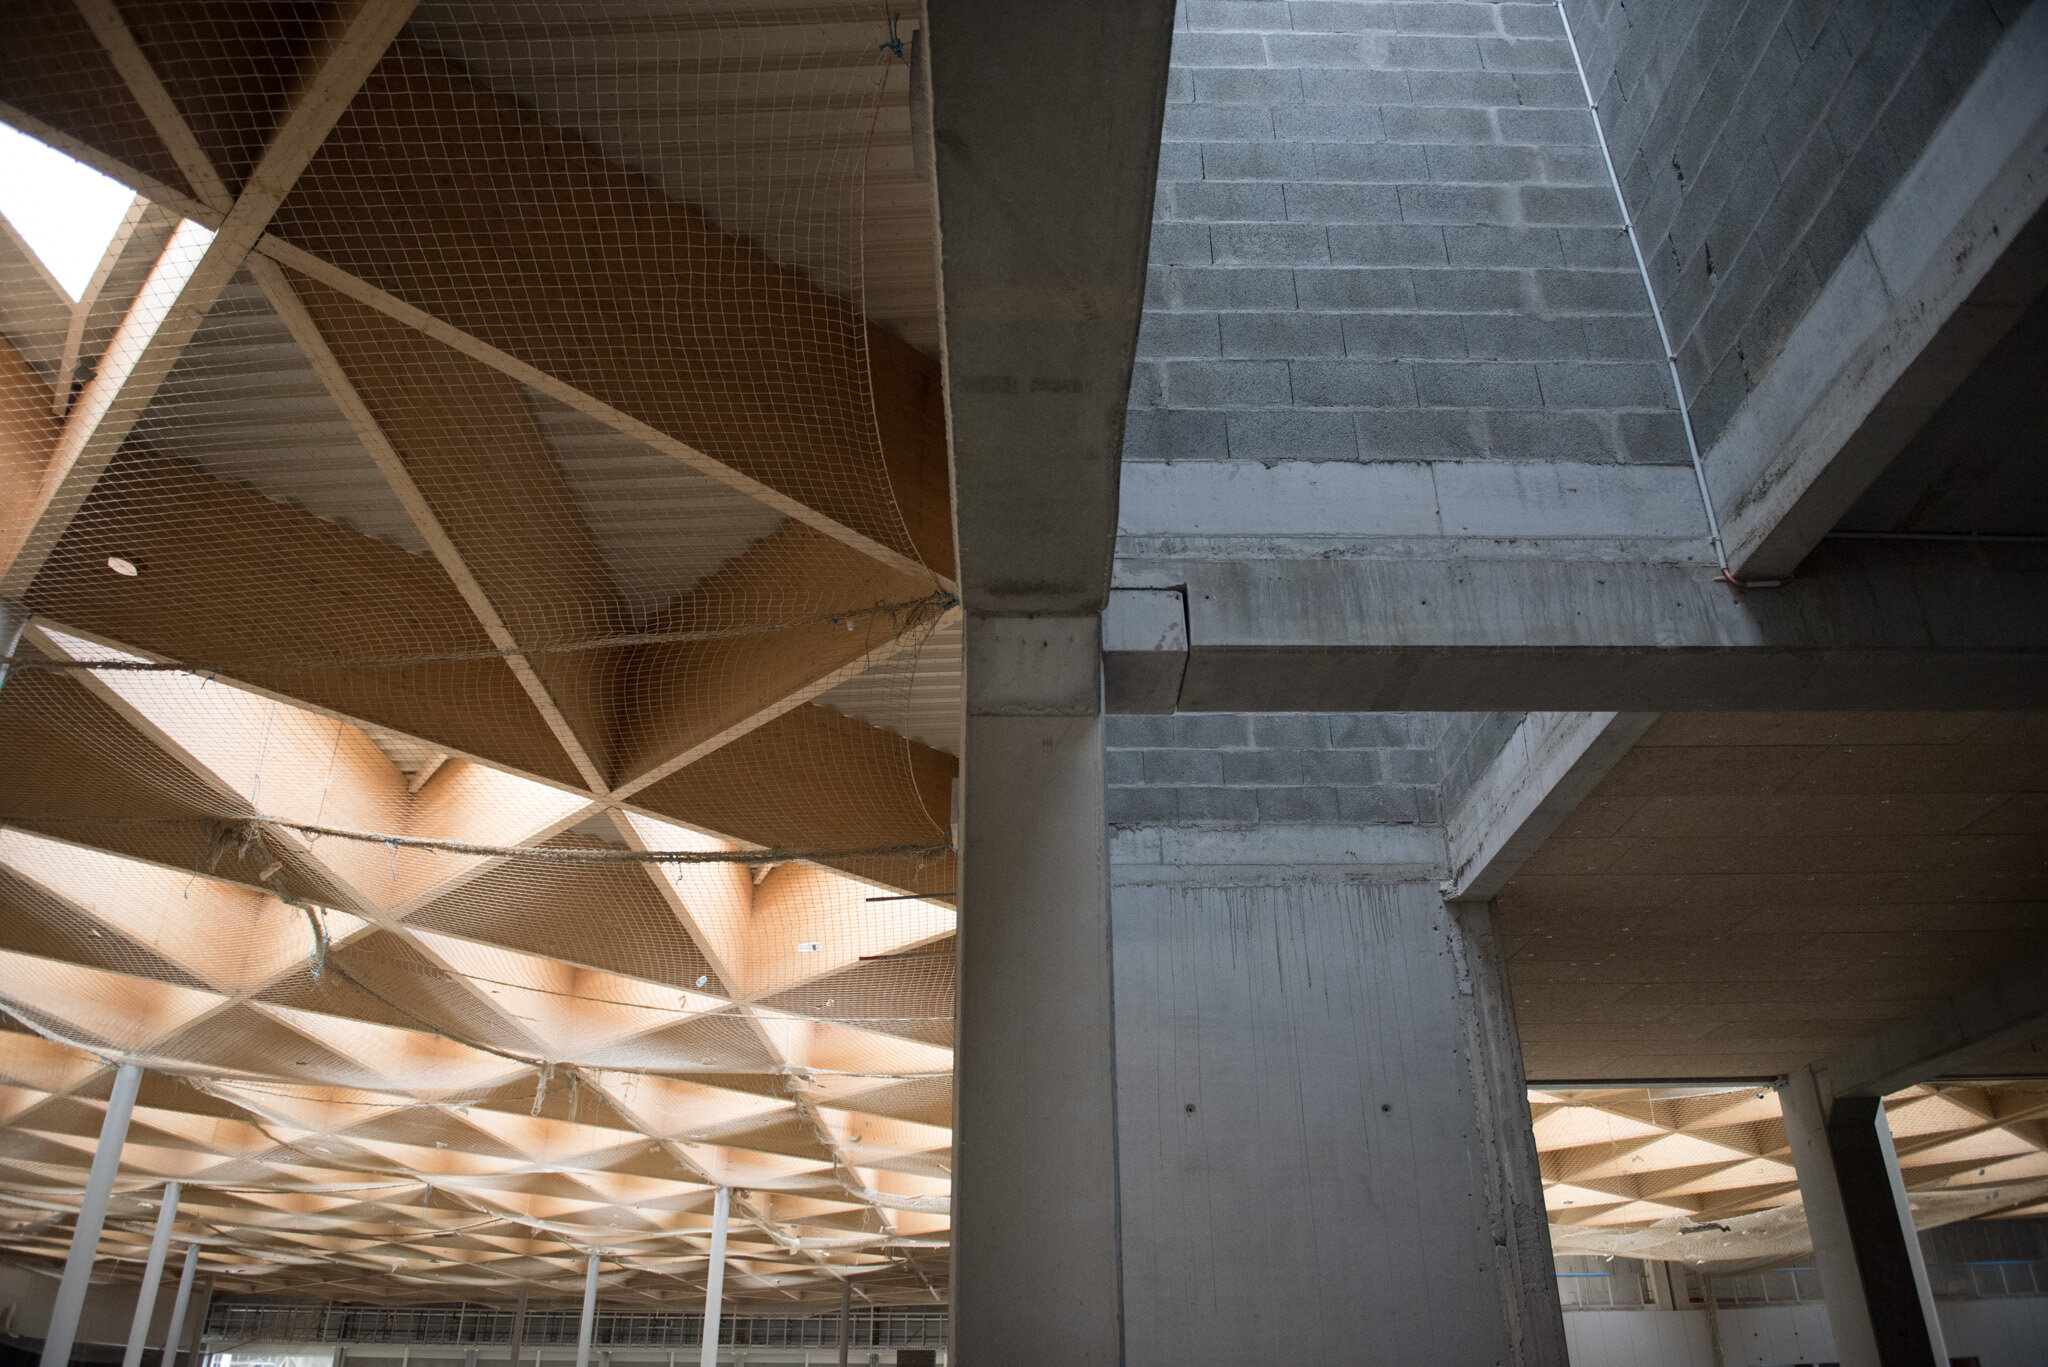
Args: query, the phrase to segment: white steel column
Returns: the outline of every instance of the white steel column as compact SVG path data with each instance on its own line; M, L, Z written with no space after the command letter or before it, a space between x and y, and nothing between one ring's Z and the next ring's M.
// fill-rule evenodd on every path
M583 1306L580 1320L576 1367L589 1367L594 1333L594 1320L600 1256L594 1252L588 1256Z
M706 1286L706 1303L700 1361L700 1367L716 1367L731 1190L722 1186L716 1190L712 1239Z
M197 1271L199 1248L197 1243L188 1245L169 1323L165 1335L160 1367L176 1367L176 1357L181 1347L180 1338L184 1325Z
M4 687L11 668L9 661L19 647L19 638L29 615L26 606L6 596L0 596L0 655L8 658L0 660L0 687Z
M215 1273L208 1272L195 1293L194 1309L186 1326L184 1349L186 1356L186 1367L198 1367L206 1359L206 1332L216 1284Z
M121 1367L139 1367L160 1291L162 1273L182 1189L181 1182L173 1181L166 1186L141 1282L137 1290L136 1303Z
M68 1367L95 1254L140 1081L142 1069L130 1062L118 1067L62 1277L55 1298L40 1367Z
M528 1290L522 1289L519 1295L510 1330L508 1353L509 1367L521 1367L524 1332L528 1306Z

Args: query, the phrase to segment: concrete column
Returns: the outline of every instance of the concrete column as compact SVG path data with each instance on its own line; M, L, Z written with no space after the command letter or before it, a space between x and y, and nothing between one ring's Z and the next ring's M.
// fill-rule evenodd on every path
M164 1339L160 1367L176 1367L176 1358L181 1346L180 1340L192 1294L198 1263L199 1246L195 1243L188 1246L174 1300L172 1312Z
M526 1290L521 1289L513 1316L509 1334L508 1359L508 1367L521 1367L521 1360L523 1349L523 1341L529 1294Z
M1779 1094L1840 1367L1946 1367L1948 1357L1929 1281L1880 1098L1863 1096L1833 1097L1824 1076L1806 1067L1793 1073Z
M68 1367L99 1238L141 1078L141 1068L130 1062L118 1067L61 1280L55 1298L40 1367Z
M1491 903L1466 902L1445 905L1467 1043L1479 1142L1486 1181L1489 1223L1495 1234L1495 1267L1513 1362L1531 1367L1567 1367L1568 1359L1538 1155L1506 965L1495 934Z
M19 638L30 614L24 604L0 595L0 657L12 657L18 648ZM0 658L0 689L4 687L12 666L6 658Z
M166 1186L141 1282L138 1286L134 1313L121 1367L139 1367L159 1293L162 1273L182 1189L182 1183L172 1181Z
M579 1324L579 1336L576 1360L576 1367L589 1367L594 1333L594 1320L600 1259L598 1254L592 1252L587 1259L585 1288Z
M975 1365L1016 1361L1020 1351L1068 1367L1108 1367L1121 1361L1114 1081L1099 629L1097 617L970 617L965 627L967 706L960 823L961 879L951 1360Z
M700 1357L701 1367L716 1367L717 1359L731 1192L722 1186L717 1189L714 1206L712 1239L707 1273L704 1324Z
M1354 1359L1365 1344L1374 1363L1418 1367L1450 1362L1566 1367L1563 1327L1512 1018L1485 911L1448 909L1440 896L1442 844L1423 828L1305 826L1120 831L1113 874L1118 1112L1124 1206L1122 1265L1129 1367L1235 1367L1246 1362L1334 1362ZM1372 859L1418 859L1372 868Z
M837 1329L837 1357L838 1367L847 1367L850 1342L850 1325L851 1289L850 1282L842 1281L842 1296Z

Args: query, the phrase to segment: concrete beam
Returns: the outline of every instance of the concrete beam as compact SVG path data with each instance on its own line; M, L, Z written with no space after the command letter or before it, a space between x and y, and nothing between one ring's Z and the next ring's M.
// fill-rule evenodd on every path
M1494 896L1658 718L1654 712L1536 712L1528 714L1445 822L1450 874L1444 889L1446 901L1485 900Z
M928 11L949 399L963 598L969 610L1060 613L1098 612L1109 588L1123 423L1142 302L1172 29L1172 0L1040 0L1028 4L970 0L932 0Z
M2030 962L2015 967L1928 1010L1812 1065L1833 1097L1883 1096L1928 1079L1969 1072L1973 1065L2048 1034L2048 963Z
M2048 252L2012 248L2048 197L2048 10L2035 7L2022 14L1793 332L1763 382L1750 394L1702 463L1734 575L1748 580L1787 577L2017 319L2048 279Z
M2028 709L2048 704L2048 547L1830 541L1814 555L1799 579L1773 591L1735 592L1698 565L1577 561L1293 559L1184 562L1188 647L1176 708L1181 711L1615 710ZM1171 674L1171 666L1122 649L1108 657L1108 697L1118 702L1146 692L1133 673Z
M1117 691L1105 699L1105 710L1115 713L1170 714L1176 709L1188 652L1185 594L1181 589L1143 590L1113 591L1101 622L1106 678Z

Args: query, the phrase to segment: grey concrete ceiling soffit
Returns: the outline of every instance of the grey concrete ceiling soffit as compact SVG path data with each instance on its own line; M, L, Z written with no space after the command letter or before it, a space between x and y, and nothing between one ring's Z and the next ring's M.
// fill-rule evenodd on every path
M933 0L929 7L933 126L940 218L942 291L961 584L970 611L1084 614L1101 609L1108 592L1114 544L1122 427L1141 307L1173 21L1172 0L1031 0Z

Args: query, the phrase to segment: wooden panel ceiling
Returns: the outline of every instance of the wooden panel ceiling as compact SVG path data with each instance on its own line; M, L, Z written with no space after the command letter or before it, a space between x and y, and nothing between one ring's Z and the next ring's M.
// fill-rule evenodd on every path
M1532 1080L1773 1076L1909 1016L2019 960L2048 953L2048 717L2041 714L1721 714L1666 714L1508 884L1496 903Z

